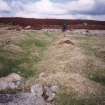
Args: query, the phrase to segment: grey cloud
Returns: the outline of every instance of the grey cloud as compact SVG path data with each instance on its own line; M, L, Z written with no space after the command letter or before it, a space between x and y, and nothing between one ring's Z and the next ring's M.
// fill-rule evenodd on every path
M72 12L74 14L78 14L91 15L101 15L99 16L104 15L105 15L105 0L93 0L95 1L93 7L92 8L88 10L89 9L85 10L84 11L84 7L83 10L78 10L80 9L76 10L74 8L74 10L69 12L69 13ZM89 5L88 4L88 6L89 6ZM82 7L81 6L81 8L82 8Z
M3 1L5 4L5 8L2 7L2 3L0 3L1 6L0 12L0 16L14 16L25 17L46 18L71 18L88 19L92 19L105 20L104 18L105 16L105 0L64 0L66 1L62 0L2 0L0 2Z

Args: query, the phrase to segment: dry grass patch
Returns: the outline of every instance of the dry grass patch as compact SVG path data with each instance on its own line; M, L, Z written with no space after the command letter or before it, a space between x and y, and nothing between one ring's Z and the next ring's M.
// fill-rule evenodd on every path
M59 86L61 90L58 96L56 101L58 105L96 105L100 104L104 105L103 102L103 98L105 95L104 91L105 91L104 81L105 79L105 66L104 55L105 41L104 43L105 38L103 37L91 36L72 35L65 37L64 37L62 33L58 32L50 32L36 31L38 32L32 31L24 31L18 32L16 30L16 36L14 36L15 32L10 32L12 31L11 29L7 35L6 33L6 38L3 38L4 34L0 36L4 42L9 38L10 38L11 42L7 45L1 46L0 53L0 72L1 76L6 75L12 72L16 72L24 77L28 77L29 79L26 84L27 86L31 86L33 84L38 82L39 83L46 85L57 85ZM9 34L12 33L12 36Z
M105 89L105 88L100 81L96 81L95 79L90 78L91 76L93 77L97 74L98 78L99 77L101 76L100 80L103 81L104 74L102 77L102 73L104 73L104 69L105 69L104 63L102 60L102 58L96 56L97 48L98 47L100 47L101 43L102 42L97 40L103 40L96 37L86 36L71 36L65 37L69 40L74 43L74 45L68 44L60 44L59 46L59 42L66 39L60 35L48 50L48 52L46 52L46 55L43 60L39 63L39 67L42 72L39 76L38 81L39 82L43 84L55 84L60 86L61 88L61 93L59 96L60 100L58 105L66 105L64 104L71 105L91 105L95 104L98 105L99 103L103 103L103 98L105 95L104 91ZM64 94L63 95L62 88L64 92ZM101 73L99 73L95 72L97 71ZM73 93L73 95L70 94ZM77 96L77 100L76 98Z

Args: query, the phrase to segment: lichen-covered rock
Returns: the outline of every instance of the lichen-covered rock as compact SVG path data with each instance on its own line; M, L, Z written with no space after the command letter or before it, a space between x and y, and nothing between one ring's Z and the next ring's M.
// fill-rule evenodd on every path
M5 77L0 78L0 91L10 89L15 89L19 87L22 83L23 82L23 78L17 74L15 73L13 73Z

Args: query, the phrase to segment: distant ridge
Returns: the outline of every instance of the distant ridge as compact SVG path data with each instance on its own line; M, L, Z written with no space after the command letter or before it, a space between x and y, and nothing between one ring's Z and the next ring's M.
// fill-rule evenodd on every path
M105 30L105 21L88 20L75 20L69 19L71 20L67 19L41 19L29 18L13 17L0 17L0 23L6 24L19 25L23 27L30 26L31 26L32 29L42 29L46 28L53 29L61 29L65 23L67 25L69 30L72 29L89 29L94 30L98 29L101 30Z

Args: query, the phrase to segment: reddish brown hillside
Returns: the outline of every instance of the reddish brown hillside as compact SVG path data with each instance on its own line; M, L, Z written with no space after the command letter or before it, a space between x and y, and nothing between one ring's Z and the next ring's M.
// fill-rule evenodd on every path
M4 17L6 18L2 17L4 18L0 18L0 23L8 24L19 25L23 27L30 26L34 29L41 29L46 28L57 29L61 29L65 23L68 25L68 29L96 29L105 30L105 21L101 21L85 20L72 20L56 19L42 19L26 18L20 18L14 17L16 18Z

